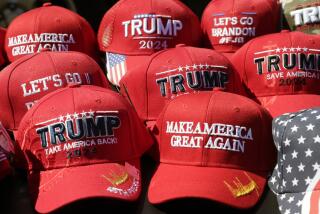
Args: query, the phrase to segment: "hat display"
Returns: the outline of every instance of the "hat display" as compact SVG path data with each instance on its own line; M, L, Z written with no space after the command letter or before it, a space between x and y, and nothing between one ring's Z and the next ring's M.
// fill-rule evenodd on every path
M313 107L320 105L320 78L319 74L320 68L320 60L319 56L320 46L320 37L315 35L311 35L300 32L296 32L282 31L281 33L271 34L255 38L242 47L232 57L231 61L247 87L249 89L249 93L256 97L261 104L270 111L271 115L275 117L287 112L293 112L301 109Z
M131 67L135 67L143 58L163 49L175 47L178 44L184 44L192 46L199 46L201 42L201 31L199 19L191 10L180 1L174 0L121 0L108 10L101 21L98 33L98 40L100 51L106 52L106 66L108 79L115 85L119 85L119 82L123 76Z
M245 91L239 76L228 59L219 53L213 50L193 47L182 45L177 45L177 47L165 50L154 54L137 65L135 69L130 69L128 73L124 76L120 83L121 93L133 104L141 119L147 122L154 122L166 104L175 98L184 94L200 93L204 91L210 91L217 86L227 91L244 95Z
M140 196L141 186L140 157L151 145L152 139L130 105L117 93L107 89L96 86L80 85L75 85L53 92L42 98L24 117L18 130L17 141L27 160L29 173L28 178L30 193L34 201L36 212L47 213L78 200L97 197L112 198L130 201L136 200Z
M234 207L243 209L252 207L258 202L264 190L267 177L274 166L276 154L271 135L271 117L265 109L250 99L236 94L215 90L211 92L205 92L198 94L183 95L171 101L162 112L153 131L156 135L160 156L160 163L151 180L148 192L149 201L154 204L162 203L181 198L199 198L211 200Z
M97 60L98 60L97 44L95 34L89 23L79 15L69 10L59 6L54 6L49 3L44 3L42 7L36 8L28 11L15 18L10 24L7 30L5 45L5 49L9 60L11 62L25 55L39 52L43 49L49 49L52 51L78 51L86 54Z
M320 55L320 38L319 34L320 0L207 0L201 1L151 0L77 1L51 1L57 3L29 0L25 2L4 0L0 5L0 27L0 187L1 213L89 213L97 211L128 213L197 213L202 210L225 213L294 214L320 214L320 121Z
M270 188L277 196L280 213L287 213L314 214L319 213L320 209L320 139L319 135L320 121L320 109L319 107L281 115L273 120L273 134L274 142L278 150L277 164L268 183Z

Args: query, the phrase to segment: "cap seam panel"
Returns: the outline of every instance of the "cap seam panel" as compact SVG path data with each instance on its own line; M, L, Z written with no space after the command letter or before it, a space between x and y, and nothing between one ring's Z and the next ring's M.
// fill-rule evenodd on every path
M78 33L80 34L76 36L78 36L81 37L82 43L86 43L85 36L86 35L82 32L82 28L80 23L80 19L79 19L75 17L79 14L74 14L72 11L68 13L68 15L72 21L73 20L76 24L77 22L77 27L79 31ZM80 18L82 18L81 16ZM76 42L77 44L77 41Z
M248 83L249 83L248 80L246 69L246 65L248 52L250 47L254 40L255 39L253 39L249 41L248 44L247 49L246 47L245 57L243 63L244 63L243 72L243 77L245 77L245 80L244 78L242 79L246 81L247 88L249 88ZM249 90L251 91L250 88Z
M184 48L182 46L181 49L184 49L184 50L190 59L192 63L193 64L195 60L193 58L191 54L191 52L190 54L188 50L185 46Z
M148 83L147 79L148 81L148 72L151 65L153 61L157 57L161 54L167 51L169 49L167 49L157 52L150 56L150 58L148 64L146 68L145 77L146 83L145 85L146 89L145 87L146 95L146 118L149 118L149 96Z
M291 48L293 44L291 43L293 43L292 40L292 35L293 34L289 33L289 40L290 38ZM292 84L291 87L291 93L294 93L295 92L294 88L295 89L294 85L296 84ZM283 60L283 59L282 58L282 60Z
M260 118L259 119L263 122L264 122L264 118L262 114L262 110L259 108L257 108L258 112ZM259 143L260 147L259 145L259 156L258 154L259 163L261 163L261 159L262 155L261 153L263 153L260 148L261 148L261 143ZM262 133L260 134L265 133L265 128L262 128ZM269 133L269 134L273 134L271 133L273 132Z
M50 60L53 66L53 69L55 74L58 74L56 67L56 64L55 64L53 59L51 55L52 53L51 52L49 53L47 52L45 53L49 60L49 62Z
M87 61L88 61L91 66L90 67L90 71L95 72L93 73L87 73L87 70L85 73L89 75L89 79L91 82L84 84L82 82L82 85L95 85L96 83L94 81L93 76L96 71L95 69L91 70L91 69L97 67L98 65L99 69L97 71L99 74L100 81L101 85L103 85L103 88L107 88L110 87L110 83L108 79L105 75L104 71L101 72L100 66L95 63L91 57L86 54L83 54L83 55ZM90 79L90 78L92 74L92 79ZM106 78L107 80L106 82L105 79L102 78ZM108 85L104 85L105 83Z
M171 102L167 103L163 110L164 114L163 112L162 118L159 118L163 121L161 121L161 125L160 130L158 130L160 134L159 135L159 142L157 142L159 145L160 161L161 163L161 154L162 148L161 150L162 145L163 131L162 131L164 126L166 125L164 124L168 108L169 108L170 103ZM156 123L157 125L158 120L158 118Z
M207 121L208 123L209 108L211 105L211 103L212 103L212 109L213 107L215 103L215 102L211 102L213 101L214 101L213 96L214 98L215 94L216 93L212 92L207 105L206 112L204 120L205 123ZM206 159L205 165L204 164L204 162L203 164L205 158L207 159L207 154L208 152L203 145L202 150L201 165L204 166L205 166L207 165L207 161ZM207 139L208 141L209 134L205 136ZM212 122L211 120L210 123ZM205 140L204 142L206 142ZM205 156L206 154L206 158Z
M136 133L132 130L135 128L141 128L139 127L135 127L133 126L133 122L132 120L133 118L129 116L129 111L125 111L126 115L129 120L130 128L129 126L130 133L130 137L131 141L130 139L131 143L130 144L132 149L135 155L137 152L136 147L135 147L134 142L135 140L133 139L137 139L134 137L136 137L134 133ZM134 109L130 109L131 112Z
M132 111L133 114L136 114L135 108L128 104L122 96L116 92L112 92L116 94L111 94L115 97L120 98L119 100L123 106L125 106L127 110L123 112L125 112L127 117L129 121L130 127L129 126L130 134L130 139L135 139L135 136L133 130L133 123L132 119L134 119L130 116L130 112L128 111ZM132 140L131 144L133 151L134 149L134 154L138 153L137 152L136 148L132 142L134 141Z
M73 108L76 113L77 109L76 111L75 99L75 95L74 90L76 89L72 88L68 88L71 89L71 94L72 98ZM71 111L70 113L72 113Z
M39 8L38 9L38 13L36 15L34 24L33 33L34 34L36 33L34 32L39 32L39 19L41 11L43 8L41 7Z

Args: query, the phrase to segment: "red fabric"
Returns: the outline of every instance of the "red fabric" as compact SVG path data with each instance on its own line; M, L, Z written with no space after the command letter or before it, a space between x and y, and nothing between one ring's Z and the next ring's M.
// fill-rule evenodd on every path
M310 205L311 203L310 213L312 214L316 214L320 212L320 207L319 203L320 195L320 191L318 190L314 191L312 195ZM319 184L317 185L319 186ZM319 189L319 187L317 188Z
M124 76L120 82L121 93L133 104L140 118L145 121L153 121L157 119L159 114L167 103L173 99L184 94L197 93L204 91L210 91L215 87L219 87L223 88L227 91L244 95L246 95L240 78L227 58L213 50L179 45L175 48L161 51L150 56L145 56L145 59L134 66L128 68L128 73ZM178 81L171 78L177 76L183 78L182 82L184 89L182 90L174 86L174 82ZM197 83L196 72L200 72L200 85L192 88L190 85ZM208 72L218 75L211 77L215 80L210 80L206 78L204 72ZM192 74L192 81L187 80L187 73ZM212 87L204 81L212 82ZM165 83L159 83L159 81L165 81ZM223 78L227 78L226 82ZM187 70L186 66L190 67ZM163 93L160 89L163 88Z
M7 30L5 45L6 52L8 57L11 62L27 54L38 52L41 48L47 48L58 51L68 49L68 51L77 51L85 53L98 61L97 43L95 34L89 23L83 18L77 14L65 8L57 6L53 6L45 3L43 7L36 8L20 15L11 22ZM43 33L49 33L47 38L44 34L43 40L39 42L36 38L36 33L39 37ZM59 39L55 39L56 34L63 35L64 42ZM33 41L29 40L30 36L33 37ZM23 37L27 37L26 41L24 41ZM73 40L70 39L72 35Z
M31 108L31 103L35 102L45 95L60 88L72 83L91 84L109 88L110 86L100 67L96 62L86 55L78 52L53 52L45 51L40 53L24 56L2 70L0 74L0 83L3 87L0 93L0 111L5 113L0 114L0 120L6 129L17 130L19 125L20 121L29 108Z
M199 46L201 41L201 32L200 23L196 15L186 6L182 2L175 0L137 0L133 1L129 0L121 0L110 9L104 16L100 24L98 35L98 41L100 50L104 52L110 52L127 55L149 55L162 49L176 47L174 46L181 43L192 46ZM152 30L152 18L141 17L140 15L150 15L156 16L157 20L161 20L159 26L155 20L155 28ZM161 22L164 27L168 26L167 33L159 33ZM143 30L145 25L146 31ZM133 26L141 26L136 28Z
M204 92L200 94L183 95L171 101L160 115L153 132L156 136L160 155L160 165L152 179L149 191L149 200L153 203L158 203L183 197L196 197L212 199L239 208L248 208L254 205L259 199L263 190L268 173L273 169L276 158L276 151L273 144L271 129L272 118L266 110L253 101L245 97L225 92L215 90L211 92ZM247 185L249 180L253 181L259 186L251 189L245 188L250 193L233 198L228 186L220 183L225 181L235 189L237 185L237 177L242 185ZM195 131L198 123L203 131L206 122L209 126L208 131L212 124L216 124L214 132L204 133ZM235 135L236 126L242 127L242 136L249 136L244 133L251 132L252 136L245 139ZM236 141L243 143L243 150L232 146L227 147L229 141L231 146ZM215 147L208 147L210 140L217 143ZM180 146L181 142L188 142L184 145L193 145L193 147ZM258 190L259 195L255 195L254 190ZM247 172L250 178L244 179ZM183 121L190 123L182 125Z
M263 35L277 32L279 28L280 7L276 0L253 0L249 1L245 0L214 0L209 3L203 13L201 23L203 32L204 32L208 47L211 47L220 52L234 52L247 42L253 38ZM228 33L230 29L231 33ZM236 29L239 32L235 32Z
M115 169L115 163L124 164L124 168L119 167L129 175L139 180L139 159L145 151L149 149L152 143L151 137L131 106L117 93L101 87L84 85L74 85L51 93L42 98L32 109L27 112L20 124L17 136L17 141L27 160L30 174L30 189L35 199L35 207L38 212L48 212L79 199L91 197L113 197L128 200L135 200L139 196L140 186L135 194L128 196L111 194L106 189L109 184L100 176L105 175L110 179L121 183L113 187L126 188L132 183L125 183L129 179ZM65 124L69 121L74 121L73 127L76 133L82 132L78 127L83 127L84 136L72 138L67 124L64 129L58 127L66 141L58 140L54 143L49 132L42 136L38 131L57 124ZM95 129L89 129L89 119L96 121L100 118L104 118L104 124L96 122L96 127L104 127L98 132L94 132ZM110 117L117 118L118 122L105 120ZM79 117L82 125L75 125L75 121L79 121ZM86 142L85 146L76 146L82 142ZM52 204L47 202L56 200ZM46 142L41 139L45 136ZM123 186L118 186L123 183L127 184ZM46 184L50 186L43 188ZM63 197L60 197L64 191Z
M223 55L230 60L231 60L233 55L235 54L233 53L226 53L222 52Z
M285 113L296 112L301 110L320 106L320 95L310 94L298 94L296 95L287 95L273 96L259 97L258 100L260 101L261 105L265 107L275 119L277 117Z
M283 31L280 33L272 34L259 37L252 40L237 51L233 56L231 61L247 87L252 97L256 97L260 100L266 100L262 102L267 104L266 108L275 110L270 114L277 115L293 110L299 110L300 106L303 108L314 107L319 97L314 100L308 99L304 100L303 96L293 96L288 99L285 96L283 100L296 100L292 105L283 103L274 102L271 107L272 100L280 100L282 95L320 94L318 53L320 49L320 40L319 36L311 35L300 32L293 32ZM304 68L303 61L300 57L304 57L309 61L308 68Z

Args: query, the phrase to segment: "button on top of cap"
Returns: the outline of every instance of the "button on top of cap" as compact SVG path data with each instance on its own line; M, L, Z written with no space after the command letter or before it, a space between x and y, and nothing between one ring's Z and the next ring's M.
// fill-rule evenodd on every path
M49 48L43 48L39 51L41 52L45 52L50 51L52 50Z
M52 6L52 3L51 2L47 2L42 5L43 7Z
M224 89L219 87L214 87L212 91L224 91Z
M178 44L174 47L185 47L187 45L183 44Z
M80 87L82 85L79 83L68 83L67 87L72 88Z

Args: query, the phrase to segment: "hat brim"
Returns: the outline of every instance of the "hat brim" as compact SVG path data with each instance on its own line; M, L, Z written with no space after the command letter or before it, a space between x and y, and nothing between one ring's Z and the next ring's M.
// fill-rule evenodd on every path
M35 210L41 213L48 213L78 200L93 198L111 198L129 201L134 201L138 199L141 191L141 183L140 160L133 160L123 163L106 163L57 169L42 171L39 173L33 173L29 175L29 186L32 197L33 195L35 206Z
M207 199L233 207L241 209L247 209L253 207L260 199L266 184L266 173L259 174L237 169L194 166L189 166L175 165L160 163L151 181L148 192L148 198L151 204L161 204L175 199L192 198L200 198Z
M272 96L258 97L258 99L262 106L266 108L270 113L273 117L277 117L285 113L287 113L296 112L300 110L309 108L318 107L320 106L320 95L310 94L298 94L296 95L286 95Z
M316 213L320 213L320 204L319 200L320 194L320 190L316 190L312 191L293 193L289 193L279 194L277 195L277 199L279 207L280 212L284 214L285 213L289 210L293 213L307 214Z

